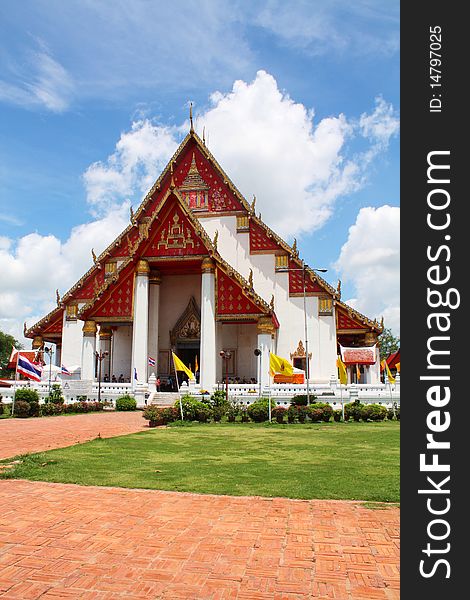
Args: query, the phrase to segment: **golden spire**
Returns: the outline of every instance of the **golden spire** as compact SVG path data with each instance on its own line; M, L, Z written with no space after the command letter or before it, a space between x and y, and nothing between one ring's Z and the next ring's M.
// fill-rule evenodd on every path
M56 298L57 306L60 306L60 295L58 289L56 289Z
M294 238L293 246L292 247L293 253L295 257L298 257L298 253L297 242L296 238Z
M218 234L218 230L216 230L215 233L213 241L213 244L216 251L217 251Z
M256 197L253 193L253 200L251 206L251 210L252 214L255 214Z
M190 109L189 113L190 121L190 132L191 134L194 133L193 121L192 106L192 102L190 102Z
M342 280L338 279L337 288L337 290L336 290L339 295L341 295L341 281Z
M96 265L97 259L97 257L95 253L93 248L92 247L91 252L93 261Z
M273 312L274 312L274 295L272 295L270 303L270 307Z
M253 271L251 268L250 271L248 281L250 289L253 289L254 286L253 281Z

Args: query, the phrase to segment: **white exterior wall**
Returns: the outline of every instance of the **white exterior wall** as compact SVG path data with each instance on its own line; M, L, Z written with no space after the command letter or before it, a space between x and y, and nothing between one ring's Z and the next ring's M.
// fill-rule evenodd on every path
M212 240L217 229L219 231L218 242L218 249L223 258L247 279L251 267L253 271L254 290L269 304L273 294L276 315L280 323L280 328L274 341L274 349L277 354L290 360L290 354L296 350L300 339L305 344L304 310L303 297L289 297L289 277L288 272L275 272L275 256L271 254L250 254L249 241L249 233L236 233L236 216L201 218L201 223ZM306 299L309 351L312 355L310 366L310 379L317 382L329 382L331 375L336 376L336 333L335 316L318 316L318 297L310 296Z
M111 378L114 374L117 380L121 374L122 374L125 379L127 378L131 379L131 365L132 343L132 334L133 328L131 324L119 326L113 334L112 350Z
M252 378L257 378L257 358L254 354L254 351L257 347L257 330L255 324L228 324L218 323L216 338L217 348L217 381L224 381L225 375L224 370L223 360L219 355L220 350L236 350L236 375L242 379L245 378L249 381Z
M82 354L82 330L84 322L80 320L66 320L66 313L64 310L63 321L62 346L61 359L62 363L69 369L76 366L81 366Z

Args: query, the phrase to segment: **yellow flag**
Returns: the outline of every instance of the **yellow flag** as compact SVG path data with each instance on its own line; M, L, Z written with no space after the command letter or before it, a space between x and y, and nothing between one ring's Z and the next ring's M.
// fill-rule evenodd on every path
M400 362L398 362L397 364L396 362L396 367L397 373L400 373Z
M278 373L286 375L293 375L293 366L288 360L278 356L270 353L270 373L274 374Z
M174 363L175 371L182 371L186 373L188 375L189 379L194 380L195 378L194 374L193 374L189 368L185 366L183 362L172 352L173 361Z
M339 376L341 385L342 384L347 385L347 374L346 367L342 360L341 360L340 356L338 356L337 361L337 366L339 370Z
M360 381L361 373L359 365L360 364L356 364L356 371L357 379L358 383Z
M381 363L386 372L388 379L391 384L393 384L395 383L395 379L392 375L390 370L388 364L385 359Z
M195 361L195 372L197 372L199 370L198 365L198 361L197 356L196 354Z

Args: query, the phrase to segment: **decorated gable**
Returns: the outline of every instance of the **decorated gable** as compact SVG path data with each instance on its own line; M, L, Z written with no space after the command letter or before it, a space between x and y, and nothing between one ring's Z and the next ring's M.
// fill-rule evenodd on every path
M91 274L84 279L83 283L76 288L67 299L67 301L71 299L80 299L87 300L91 299L98 290L104 283L104 268L94 270Z
M200 236L196 234L195 230L193 225L177 202L169 200L167 209L162 211L161 215L154 221L159 225L149 235L149 240L141 251L142 256L148 257L200 255L206 252L205 246Z
M217 316L232 315L258 315L264 312L259 306L252 301L244 291L241 285L236 281L234 277L230 277L218 268L217 271Z
M196 144L188 144L187 150L177 163L174 173L174 180L179 192L191 209L198 212L232 212L245 210L240 201L208 159L202 154Z
M250 220L249 228L250 242L250 253L254 254L259 253L270 253L281 249L280 245L275 240L267 231L251 219Z
M43 337L51 336L60 336L62 332L63 324L63 310L60 310L45 326L42 330Z
M346 310L339 306L338 306L336 311L337 317L337 330L352 330L365 329L366 327L364 323L357 319L353 317L353 313L349 314Z
M134 264L131 261L128 266L123 269L119 275L117 281L111 282L108 288L104 291L102 296L89 309L84 311L82 317L91 318L99 318L102 320L111 320L132 319L133 311Z
M289 260L289 296L299 296L304 294L303 272L302 268L293 260ZM307 295L311 295L319 293L325 293L325 291L317 282L313 282L310 274L307 270L305 273L305 290Z

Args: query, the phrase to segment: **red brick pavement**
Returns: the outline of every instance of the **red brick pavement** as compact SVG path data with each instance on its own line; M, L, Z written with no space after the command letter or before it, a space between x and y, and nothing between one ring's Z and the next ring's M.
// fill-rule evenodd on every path
M0 419L0 459L11 457L15 455L64 447L94 439L99 435L103 437L112 437L148 429L148 422L143 419L141 411L127 412L104 411L99 413L90 413L81 415L34 418L26 419Z
M168 492L90 487L4 479L0 487L0 597L15 599L86 599L105 600L118 598L221 600L399 600L399 509L371 510L353 502L329 501L302 501L277 498L210 496Z

